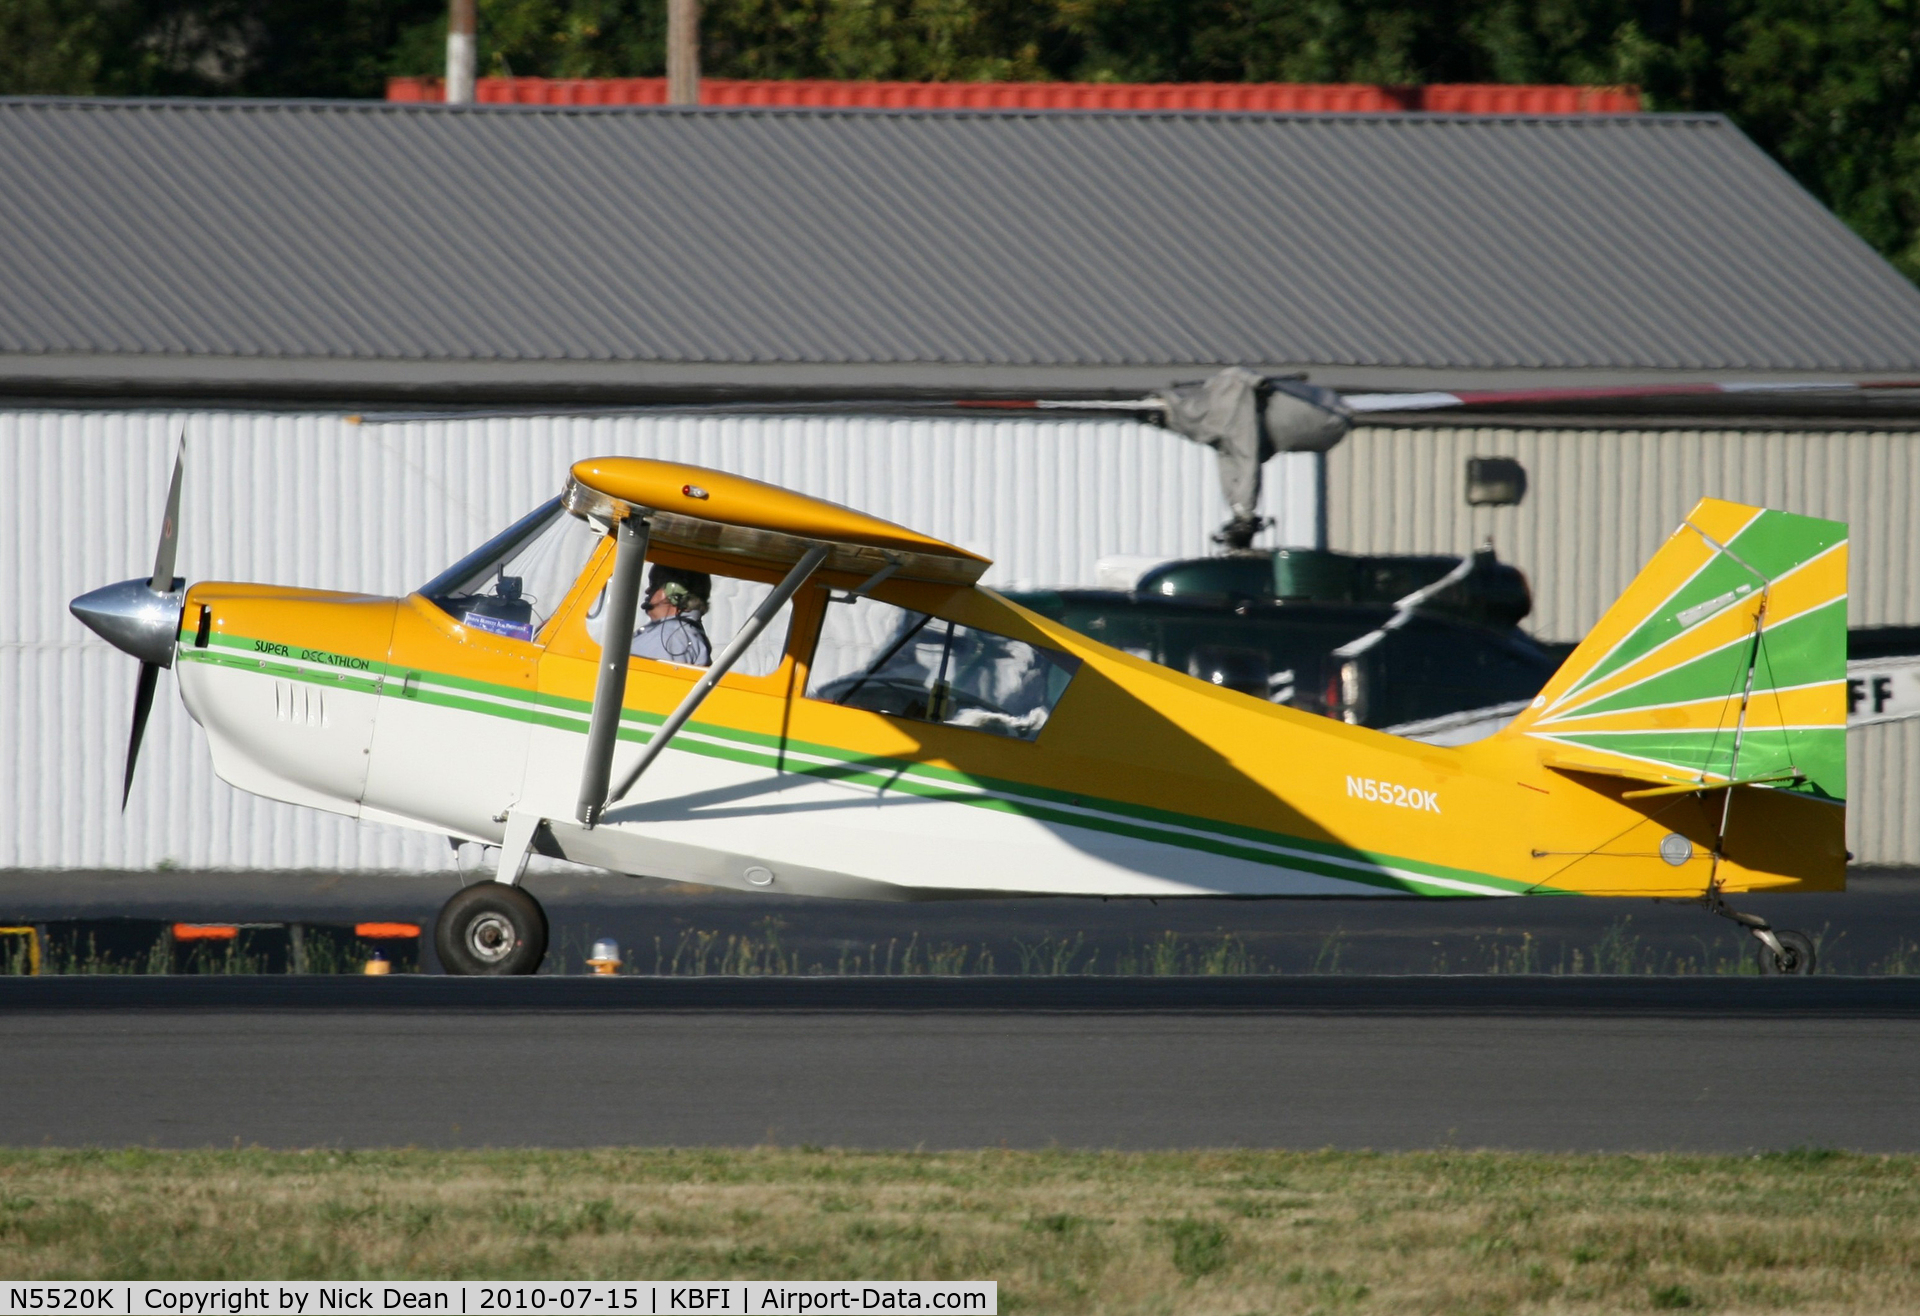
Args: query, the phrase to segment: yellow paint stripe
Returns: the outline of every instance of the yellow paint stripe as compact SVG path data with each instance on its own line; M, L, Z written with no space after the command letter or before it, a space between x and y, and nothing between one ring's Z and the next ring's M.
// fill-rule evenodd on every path
M1739 719L1739 691L1728 697L1715 697L1666 706L1620 710L1595 714L1558 716L1537 725L1538 732L1556 735L1575 735L1593 731L1628 730L1706 730L1724 726L1730 730ZM1756 692L1749 706L1746 724L1749 729L1845 725L1847 697L1844 680L1785 690Z
M1617 754L1582 746L1568 747L1550 744L1543 750L1540 760L1543 766L1559 771L1584 772L1661 783L1694 783L1699 779L1692 775L1678 773L1671 765L1636 756Z

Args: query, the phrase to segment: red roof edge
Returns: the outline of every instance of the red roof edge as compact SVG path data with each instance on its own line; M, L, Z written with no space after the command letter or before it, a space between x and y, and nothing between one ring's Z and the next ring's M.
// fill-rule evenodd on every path
M814 80L756 80L711 78L701 80L701 102L706 105L858 108L1138 110L1326 113L1419 111L1462 114L1634 114L1642 109L1638 87L1478 84L1437 84L1414 88L1363 84L1209 83L1130 84L1047 82L894 82ZM476 101L488 104L616 106L665 104L665 78L558 79L485 77L477 80ZM441 102L445 97L441 78L395 76L387 81L388 102Z

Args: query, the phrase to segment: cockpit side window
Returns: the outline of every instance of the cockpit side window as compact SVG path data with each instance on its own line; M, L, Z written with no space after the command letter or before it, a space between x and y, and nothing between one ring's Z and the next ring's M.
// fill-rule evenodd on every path
M1026 741L1036 739L1078 668L1078 660L1065 653L865 597L828 604L809 673L807 695L815 699L919 721L931 721Z
M632 656L699 668L709 666L775 589L771 583L650 562L642 589ZM734 675L763 678L776 672L784 662L793 608L789 600L779 610L731 669ZM589 638L598 647L604 640L605 585L586 610L585 623Z
M505 637L530 641L537 636L576 582L602 536L590 523L564 512L557 497L528 515L421 588L420 593L465 625Z

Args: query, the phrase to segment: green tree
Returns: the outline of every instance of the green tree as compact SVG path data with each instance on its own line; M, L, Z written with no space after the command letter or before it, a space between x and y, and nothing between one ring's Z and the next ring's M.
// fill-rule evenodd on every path
M81 0L0 0L0 89L11 94L88 94L100 89L104 52L118 40L124 41L138 33L119 31L110 7Z
M446 7L441 0L90 0L0 0L0 92L15 94L309 96L345 97L382 95L394 50L404 34Z
M1912 277L1920 277L1920 88L1916 84L1916 52L1920 45L1920 6L1909 0L1761 0L1736 25L1724 62L1727 97L1738 121L1805 185L1866 240Z

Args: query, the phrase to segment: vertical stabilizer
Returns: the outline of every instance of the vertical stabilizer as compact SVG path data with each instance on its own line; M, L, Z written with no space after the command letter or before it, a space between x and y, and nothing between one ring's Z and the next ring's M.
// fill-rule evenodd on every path
M1835 800L1845 799L1847 531L1846 524L1704 498L1520 717L1504 733L1537 741L1550 766L1679 786L1753 783Z

